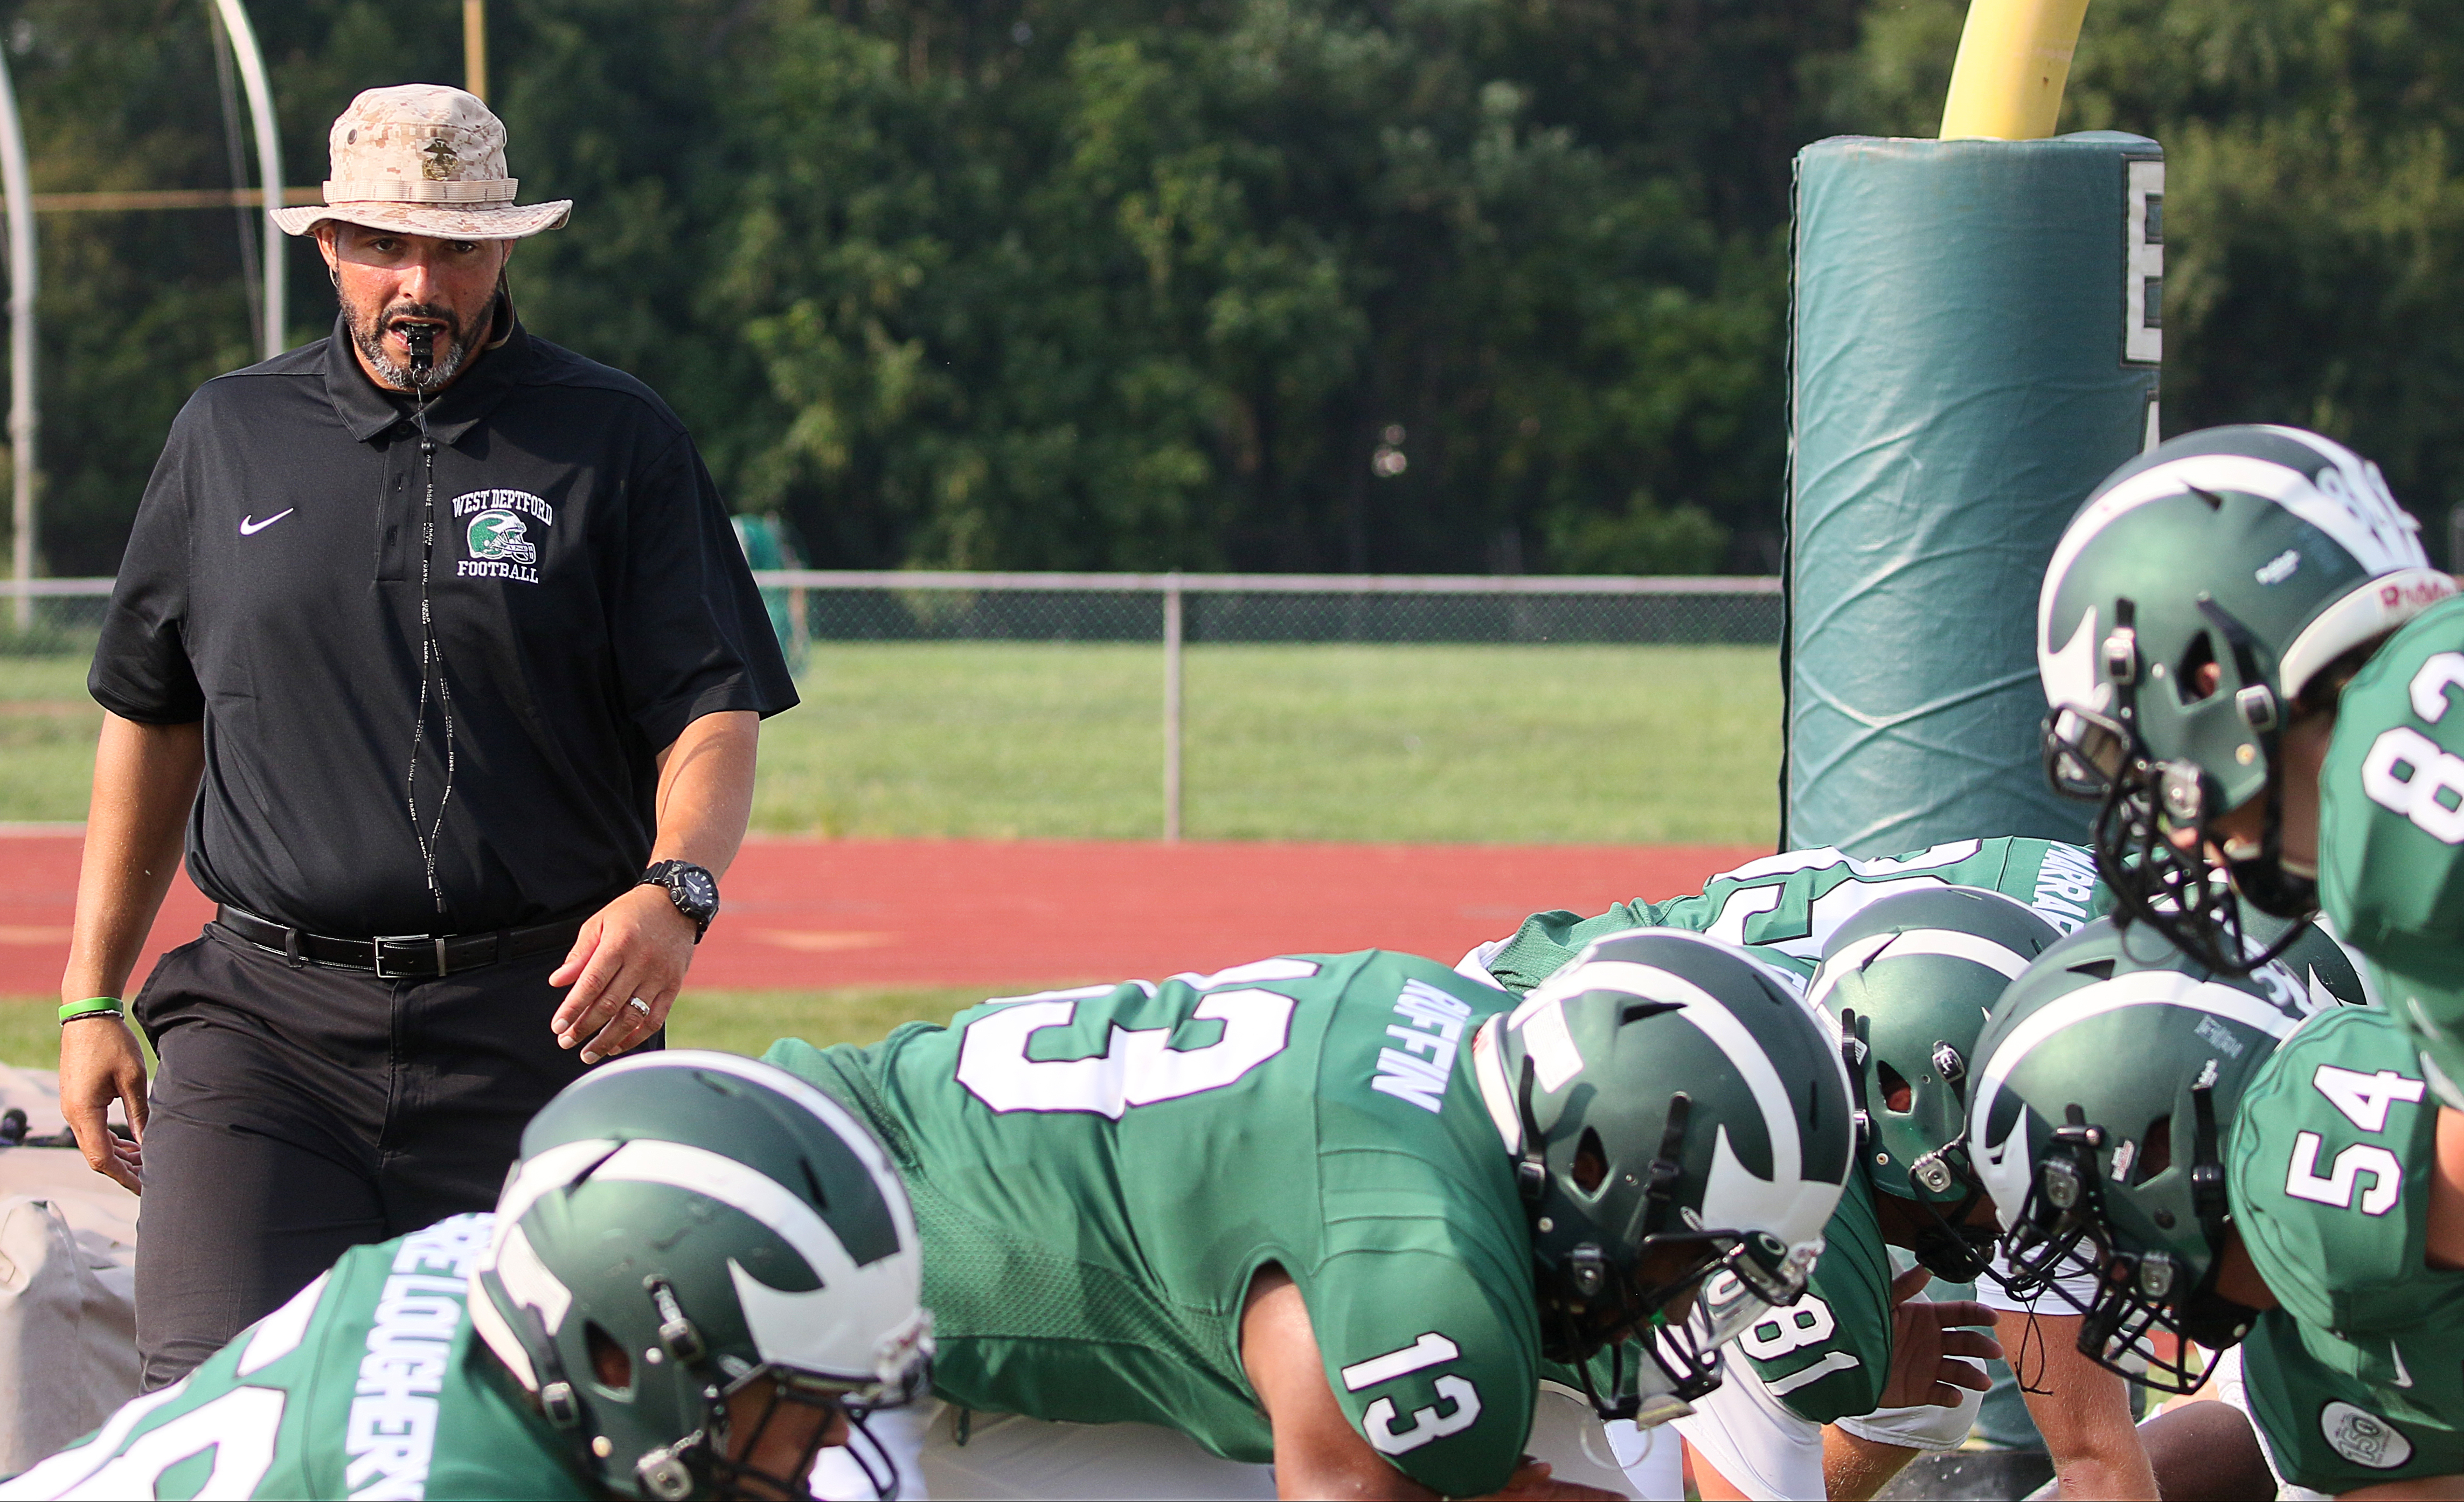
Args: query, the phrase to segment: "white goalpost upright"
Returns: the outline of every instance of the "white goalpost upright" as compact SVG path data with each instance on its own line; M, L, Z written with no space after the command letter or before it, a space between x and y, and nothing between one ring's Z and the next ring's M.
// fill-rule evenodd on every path
M18 585L12 611L13 624L21 632L32 625L33 601L29 587L33 577L36 475L35 328L36 254L27 153L11 78L4 58L0 58L0 191L5 191L11 334L11 395L9 428L12 460L11 511L11 573Z
M37 450L38 421L35 300L39 280L31 182L22 121L5 56L0 56L0 195L5 195L9 293L11 395L8 427L11 454L11 619L20 631L32 626L38 481ZM282 205L283 188L278 130L263 56L242 0L209 0L239 72L252 119L259 173L258 206L263 218L261 356L269 359L282 352L287 316L283 269L285 240L270 214Z
M242 0L212 0L240 75L253 123L260 181L263 250L260 261L263 278L261 355L268 360L284 351L285 279L282 274L284 238L272 217L272 210L282 206L283 180L277 126L266 69Z

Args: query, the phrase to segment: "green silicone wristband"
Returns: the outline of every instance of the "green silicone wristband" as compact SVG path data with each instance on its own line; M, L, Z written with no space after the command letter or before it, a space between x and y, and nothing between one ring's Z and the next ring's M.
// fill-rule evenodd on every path
M91 998L62 1005L58 1010L58 1020L62 1025L83 1017L104 1015L122 1018L125 1014L125 1005L120 998L103 996Z

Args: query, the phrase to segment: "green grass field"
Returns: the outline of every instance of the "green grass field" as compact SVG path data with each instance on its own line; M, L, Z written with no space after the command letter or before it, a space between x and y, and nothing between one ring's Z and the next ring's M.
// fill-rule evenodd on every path
M670 1016L671 1046L716 1049L757 1055L781 1036L798 1036L820 1045L874 1041L904 1021L941 1021L988 996L1034 987L989 987L860 989L830 991L686 991ZM49 1070L57 1066L56 997L0 997L0 1064Z
M1754 647L1199 645L1187 652L1184 831L1190 838L1744 844L1767 843L1775 831L1780 698L1774 649ZM764 833L859 836L1149 838L1161 831L1160 651L1135 644L964 643L819 644L802 683L804 703L765 725L754 826ZM65 821L82 818L99 714L82 693L83 662L66 658L0 659L0 821Z
M0 657L0 822L82 821L91 778L93 747L102 715L85 690L86 658L80 657Z

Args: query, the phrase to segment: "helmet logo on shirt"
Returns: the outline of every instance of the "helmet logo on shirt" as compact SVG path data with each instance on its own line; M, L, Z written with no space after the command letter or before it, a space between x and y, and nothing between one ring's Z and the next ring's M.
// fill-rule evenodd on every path
M552 525L555 519L554 507L542 498L522 491L497 489L477 492L455 497L451 505L456 519L467 519L466 536L469 557L457 563L457 578L493 577L538 584L539 545L531 540L532 524Z
M473 559L502 560L524 564L534 564L537 561L537 548L526 540L528 525L509 511L493 510L482 513L471 522L468 532L469 550Z

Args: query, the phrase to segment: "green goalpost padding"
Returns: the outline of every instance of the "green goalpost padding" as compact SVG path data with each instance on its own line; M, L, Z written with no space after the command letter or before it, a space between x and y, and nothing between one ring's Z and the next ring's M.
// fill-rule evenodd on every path
M2096 482L2153 439L2161 346L2163 152L2153 140L2101 131L2035 141L1832 138L1798 155L1791 377L1792 430L1782 849L1832 845L1857 855L1891 854L1951 840L2002 833L2080 838L2088 813L2044 787L2036 744L2043 707L2031 638L2038 583L2061 528Z

